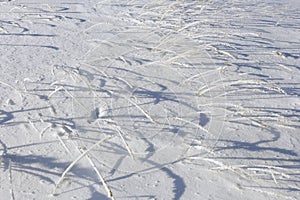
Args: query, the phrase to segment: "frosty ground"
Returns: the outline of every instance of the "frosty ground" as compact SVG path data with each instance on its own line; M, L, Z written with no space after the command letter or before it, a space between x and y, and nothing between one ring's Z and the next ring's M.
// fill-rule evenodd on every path
M16 0L12 1L0 1L0 109L0 199L119 199L222 199L226 200L239 199L299 199L300 187L300 25L300 1L259 0L241 1L236 0L180 1L163 0L149 1L88 0L80 2L68 0Z

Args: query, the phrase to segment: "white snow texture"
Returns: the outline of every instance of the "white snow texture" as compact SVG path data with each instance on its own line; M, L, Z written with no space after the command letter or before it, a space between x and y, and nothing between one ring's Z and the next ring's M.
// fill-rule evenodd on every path
M151 1L111 0L17 0L5 1L1 0L0 6L0 199L7 200L83 199L96 200L102 199L177 200L207 199L212 200L263 200L300 199L300 15L300 0L283 1L277 0L155 0Z

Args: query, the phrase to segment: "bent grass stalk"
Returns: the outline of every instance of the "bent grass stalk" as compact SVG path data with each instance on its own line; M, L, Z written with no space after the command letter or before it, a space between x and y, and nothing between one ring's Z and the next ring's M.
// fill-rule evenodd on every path
M113 124L107 124L104 126L99 123L99 121L103 121L100 119L97 120L97 121L99 128L104 128L102 127L108 128L112 130L117 132L126 148L126 149L128 152L131 158L134 160L134 157L133 152L126 141L123 135L124 135L124 133L119 126L117 126ZM113 123L110 121L104 120L104 121L108 123Z
M238 80L226 83L218 84L220 85L215 85L210 87L207 85L204 86L199 89L197 93L198 96L201 96L210 91L217 88L231 86L241 84L248 84L259 85L264 88L270 91L274 91L278 93L287 95L286 91L280 87L276 85L272 84L272 85L267 83L265 80L259 79L250 79L246 80ZM215 97L226 96L226 94L228 94L236 92L245 91L252 91L263 92L263 90L261 89L256 89L252 88L254 89L242 89L225 92ZM220 82L218 81L214 82L216 83Z
M113 200L115 200L115 199L111 190L109 186L104 178L100 172L97 168L95 164L92 160L88 154L86 157L94 170L104 186L107 193L107 196Z
M22 102L23 102L23 98L22 93L24 93L15 87L11 85L0 80L0 84L4 85L14 90L19 93L21 101Z
M174 118L174 119L187 123L194 126L207 133L209 133L209 131L201 126L197 124L181 118L177 117ZM187 153L191 148L191 146L190 146L181 154L183 155ZM193 144L196 140L196 137L195 137L192 142Z
M112 136L109 136L99 141L93 145L88 149L80 154L65 170L62 174L60 178L56 184L54 189L52 193L54 195L55 195L58 188L61 183L64 179L67 174L75 165L78 162L89 153L89 152L102 143L112 138ZM112 199L114 199L112 192L109 186L106 182L105 180L98 170L96 172L100 179L107 192L108 197ZM94 165L92 165L93 167L94 169Z
M205 71L207 72L197 74L190 77L181 82L179 85L182 85L193 80L194 79L196 79L200 77L203 77L212 73L219 72L221 72L227 69L229 67L227 66L223 67L218 67L217 69L211 70Z
M59 91L63 90L76 102L84 109L86 110L84 111L90 111L86 108L87 107L82 104L84 103L82 103L70 92L63 86L61 86L57 88L52 92L48 95L48 98L51 98L54 94L55 93Z
M123 135L123 132L120 127L116 127L116 130L121 138L129 154L134 161L134 157L131 149L125 139Z
M9 177L10 188L11 200L15 200L15 197L13 184L12 169L11 159L8 159L9 167L8 165Z
M202 96L203 95L209 91L210 91L216 88L230 86L238 84L257 84L262 85L260 84L265 83L265 81L260 79L256 79L254 80L250 79L248 80L239 80L226 83L222 83L222 84L209 87L206 85L200 88L197 93L198 96ZM217 82L219 82L218 80Z
M197 124L184 119L177 117L173 118L180 121L182 121L189 124L194 126L207 133L209 133L209 131L201 126Z
M122 96L124 98L133 105L145 115L145 117L149 119L152 123L157 124L157 123L148 113L148 112L143 109L136 103L130 99L126 97Z

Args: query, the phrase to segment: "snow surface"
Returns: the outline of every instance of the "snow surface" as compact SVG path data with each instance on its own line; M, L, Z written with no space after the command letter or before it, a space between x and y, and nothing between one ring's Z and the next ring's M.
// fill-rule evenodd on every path
M67 0L23 0L7 1L1 0L0 5L0 164L0 199L6 199L158 199L222 199L226 200L239 199L251 200L276 199L300 199L300 0L283 1L277 0L209 0L205 1L161 0L150 1L90 0L83 1Z

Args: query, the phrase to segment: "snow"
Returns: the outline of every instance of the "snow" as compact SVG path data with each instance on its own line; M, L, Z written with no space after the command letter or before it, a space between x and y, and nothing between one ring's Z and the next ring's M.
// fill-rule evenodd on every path
M300 187L300 51L300 2L296 0L285 1L269 0L240 1L236 0L184 1L159 0L151 1L88 0L80 2L72 0L61 1L57 0L17 0L13 1L0 1L0 70L0 199L204 199L256 199L299 199Z

